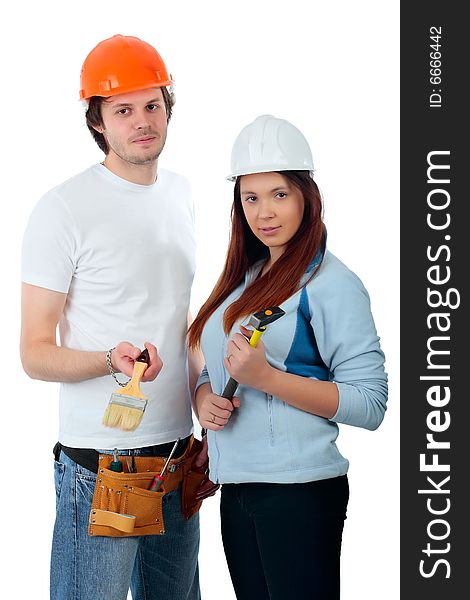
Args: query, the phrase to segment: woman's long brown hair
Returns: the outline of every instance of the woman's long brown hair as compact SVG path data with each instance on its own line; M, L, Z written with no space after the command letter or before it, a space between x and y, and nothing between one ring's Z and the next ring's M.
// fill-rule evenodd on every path
M228 334L235 322L240 319L271 306L278 306L298 291L302 277L319 250L324 251L325 241L325 229L323 221L323 205L319 190L308 171L283 171L279 173L302 192L304 200L304 209L303 218L298 230L288 243L285 251L266 274L252 282L234 302L225 309L223 324L225 333ZM231 212L231 235L225 264L222 273L210 295L200 309L188 331L188 344L191 349L198 347L203 329L211 315L242 282L249 267L261 259L269 257L269 249L252 232L245 218L241 202L240 189L240 176L234 185L234 200ZM313 277L320 265L321 259L309 278Z

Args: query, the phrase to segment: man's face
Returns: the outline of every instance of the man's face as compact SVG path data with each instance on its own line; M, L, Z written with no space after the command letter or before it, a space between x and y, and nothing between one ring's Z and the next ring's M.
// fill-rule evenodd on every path
M162 93L159 87L116 95L105 99L101 106L103 126L95 128L105 136L109 149L108 156L115 155L125 162L137 165L146 165L155 162L158 158L165 144L167 132L167 115Z

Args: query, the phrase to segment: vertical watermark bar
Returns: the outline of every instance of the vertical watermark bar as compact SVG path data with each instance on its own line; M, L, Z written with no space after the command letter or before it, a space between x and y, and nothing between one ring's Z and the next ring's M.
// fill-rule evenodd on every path
M470 369L470 332L468 306L470 259L470 231L466 217L470 194L466 180L470 172L470 157L468 135L470 109L464 106L469 53L467 26L462 7L456 2L431 1L421 3L401 2L401 99L400 103L401 119L401 383L401 578L400 595L403 600L419 598L453 600L468 595L469 496L466 492L470 458L470 397L467 380Z

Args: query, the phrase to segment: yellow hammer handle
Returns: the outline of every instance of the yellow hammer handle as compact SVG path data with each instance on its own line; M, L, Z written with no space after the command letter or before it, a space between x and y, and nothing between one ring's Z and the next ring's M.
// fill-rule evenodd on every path
M256 347L260 338L264 332L264 330L262 330L254 329L254 330L250 339L249 343L252 347Z

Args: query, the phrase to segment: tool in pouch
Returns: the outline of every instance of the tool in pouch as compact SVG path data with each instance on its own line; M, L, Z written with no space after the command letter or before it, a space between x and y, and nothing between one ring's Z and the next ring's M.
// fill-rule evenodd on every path
M253 314L249 319L248 326L252 326L254 330L248 343L253 347L256 347L260 338L266 329L267 325L275 321L286 314L280 307L271 307ZM234 379L230 377L221 395L224 398L231 400L238 386L238 382Z
M173 455L180 440L180 438L178 438L175 443L159 475L156 475L149 489L152 491L158 491L160 488L165 478L165 472Z
M136 429L140 423L147 405L148 399L142 392L140 388L140 383L150 360L148 351L146 348L135 361L132 378L125 386L113 392L103 418L103 424L108 427L117 428L126 431L132 431Z
M196 491L207 476L192 469L194 459L201 449L202 442L191 436L184 454L176 459L171 458L180 439L176 440L169 457L134 456L135 462L135 471L130 472L125 470L127 465L117 459L117 450L112 454L100 454L98 470L88 525L88 536L126 537L144 535L163 535L165 530L162 501L165 494L174 490L181 484L182 511L185 518L190 519L200 508L203 502L196 499ZM119 461L123 470L118 470Z

